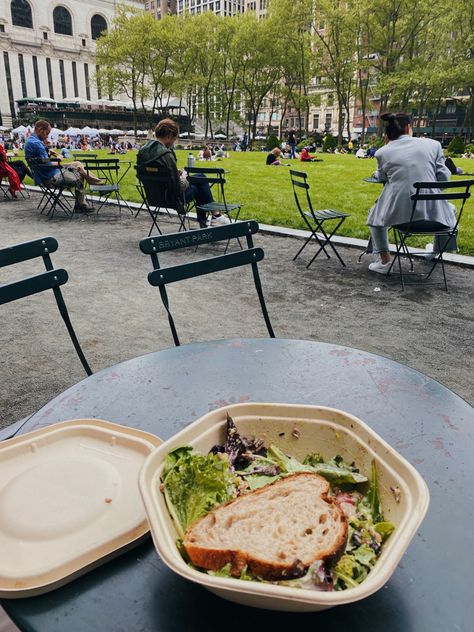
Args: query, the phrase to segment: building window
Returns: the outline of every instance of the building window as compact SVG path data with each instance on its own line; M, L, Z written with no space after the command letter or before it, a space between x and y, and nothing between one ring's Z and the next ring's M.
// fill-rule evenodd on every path
M46 58L46 63L48 82L49 90L49 94L51 99L54 99L54 92L52 75L51 66L51 62L50 58Z
M41 95L41 91L39 75L37 58L38 57L34 56L32 57L34 76L35 82L36 96L39 98Z
M62 97L63 99L67 97L66 83L65 78L64 62L63 60L59 60L60 75L62 92Z
M12 118L15 118L16 114L15 111L15 107L13 91L11 76L8 51L3 53L6 80L9 98L10 110Z
M56 6L53 12L54 31L59 34L70 35L72 36L73 32L72 27L72 20L70 12L66 8L61 6Z
M319 114L313 114L313 130L315 130L319 129Z
M79 96L78 87L77 74L77 70L76 63L74 60L72 63L73 87L74 85L74 96L77 97Z
M23 54L18 54L19 69L20 73L20 78L22 90L22 96L25 97L27 96L26 79L25 74L24 61Z
M43 38L44 40L48 40L48 34L47 32L43 32Z
M107 31L107 23L105 19L101 16L96 14L92 17L91 22L91 35L93 40L97 40L102 34L102 33Z
M446 113L448 114L452 114L456 112L456 104L453 102L449 103L448 103L446 107Z
M86 40L84 39L82 39L82 46L85 47L86 45Z
M327 113L325 116L325 128L328 132L330 130L332 123L332 113Z
M97 83L97 87L98 99L102 99L102 95L100 82L98 80ZM99 74L99 65L96 65L96 76L100 75Z
M12 25L19 26L27 28L33 28L33 24L31 7L27 0L12 0L11 5Z
M2 24L0 24L0 32L3 33L5 32L5 26L2 22Z
M90 90L89 71L88 65L86 62L84 65L85 87L86 85L86 97L89 102L91 98Z

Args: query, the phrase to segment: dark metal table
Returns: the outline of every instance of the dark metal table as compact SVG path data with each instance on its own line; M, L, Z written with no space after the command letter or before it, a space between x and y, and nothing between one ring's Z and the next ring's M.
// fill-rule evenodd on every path
M448 632L472 630L474 523L474 420L471 406L451 391L421 373L387 359L350 348L314 342L264 339L216 341L173 348L137 358L104 370L73 386L36 413L22 428L23 432L65 419L99 417L152 432L166 439L205 412L232 402L257 401L317 404L341 408L363 419L419 469L429 486L432 500L428 514L393 577L383 589L364 601L314 614L275 613L242 607L225 601L171 573L158 557L150 541L59 589L43 596L19 600L2 600L2 605L22 630L52 632L156 632L272 630L335 630L401 632Z

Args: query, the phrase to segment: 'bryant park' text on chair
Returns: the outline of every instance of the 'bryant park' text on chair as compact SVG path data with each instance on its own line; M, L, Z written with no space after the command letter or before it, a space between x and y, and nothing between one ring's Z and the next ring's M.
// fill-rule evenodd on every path
M293 260L297 258L312 239L316 241L319 247L317 251L305 268L309 268L318 255L322 252L329 258L331 257L327 250L328 245L345 268L345 264L331 240L333 236L349 214L332 209L314 210L309 193L309 185L307 182L307 173L290 170L290 175L297 208L301 216L311 233L303 245L294 257ZM323 224L326 222L336 222L330 232L324 229Z
M168 234L161 236L149 237L140 241L140 248L144 254L150 254L154 270L148 274L148 280L151 285L158 286L163 304L168 314L168 319L176 347L180 345L174 321L171 312L166 288L167 284L186 279L245 265L251 265L254 281L263 315L270 337L275 337L264 299L257 263L265 257L263 249L254 247L252 237L258 230L258 225L256 221L251 220L220 226L212 227L181 233ZM232 253L215 256L175 266L161 267L157 256L163 252L222 241L229 241L245 236L248 247Z
M397 260L402 288L404 290L406 284L427 284L431 285L444 284L444 289L448 291L443 255L445 251L457 249L456 239L461 218L466 200L470 197L470 187L474 184L474 180L460 180L456 181L428 182L414 182L415 193L411 195L412 205L411 217L408 223L393 226L396 246L396 251L388 273L392 272ZM456 209L456 221L452 227L446 227L436 222L414 219L418 201L435 201L437 200L457 201L460 207ZM434 237L434 250L429 269L425 272L414 272L413 261L407 243L410 238L429 235ZM432 276L439 263L441 265L443 281L432 280ZM402 256L408 256L410 264L410 273L404 272L401 262Z
M0 268L30 260L38 257L42 257L46 271L34 276L27 277L20 280L0 285L0 305L8 303L28 296L52 289L54 294L59 311L63 319L78 356L87 374L91 375L92 371L84 355L72 325L66 305L60 289L68 280L68 273L63 269L55 269L50 258L50 254L58 249L58 241L52 237L44 237L44 238L7 247L0 249Z

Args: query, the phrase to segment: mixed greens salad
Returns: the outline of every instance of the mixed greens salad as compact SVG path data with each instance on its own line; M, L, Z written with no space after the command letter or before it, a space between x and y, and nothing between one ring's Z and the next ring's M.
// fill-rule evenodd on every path
M309 453L302 462L285 454L275 445L265 447L259 438L249 439L240 435L232 419L228 415L226 438L223 445L214 446L206 456L194 451L191 446L178 447L169 453L166 459L162 475L162 488L170 512L181 538L188 527L218 505L291 474L298 472L312 472L323 476L330 484L330 495L347 517L349 528L345 552L334 566L328 567L319 561L311 565L307 573L301 578L276 582L283 585L324 591L341 590L357 586L365 579L381 553L383 543L395 529L391 522L385 521L379 496L376 463L372 462L370 480L359 472L354 463L348 464L338 455L329 460L316 453ZM230 564L217 571L205 571L210 574L230 576ZM248 572L246 567L239 578L248 580L263 581ZM184 557L186 552L180 547Z

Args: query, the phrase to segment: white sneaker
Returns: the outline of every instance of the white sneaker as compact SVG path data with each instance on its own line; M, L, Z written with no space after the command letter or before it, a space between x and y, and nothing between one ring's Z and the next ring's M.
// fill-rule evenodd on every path
M211 216L207 221L207 225L210 226L217 226L230 224L230 221L228 217L224 215L221 214L217 216Z
M376 261L370 264L369 263L368 269L371 271L376 272L380 274L387 275L392 263L391 261L385 264L384 264L380 261Z

